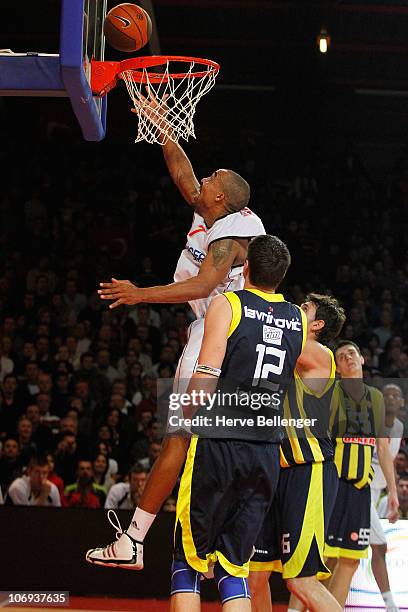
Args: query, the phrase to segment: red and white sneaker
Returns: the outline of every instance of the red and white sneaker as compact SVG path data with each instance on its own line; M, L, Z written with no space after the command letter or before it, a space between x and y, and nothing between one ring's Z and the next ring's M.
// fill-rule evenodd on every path
M123 531L116 513L110 509L107 516L110 523L116 530L116 541L102 548L96 548L88 550L85 557L86 561L90 563L108 567L115 567L128 570L143 570L143 543L135 540L125 531ZM111 518L111 514L116 519L116 525Z

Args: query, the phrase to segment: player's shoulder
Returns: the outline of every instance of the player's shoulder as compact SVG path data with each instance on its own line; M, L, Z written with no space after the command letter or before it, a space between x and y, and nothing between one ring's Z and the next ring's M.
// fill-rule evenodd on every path
M228 214L218 219L208 231L208 237L210 241L223 238L251 238L255 236L265 234L265 229L261 220L257 214L247 207L245 207L240 211Z

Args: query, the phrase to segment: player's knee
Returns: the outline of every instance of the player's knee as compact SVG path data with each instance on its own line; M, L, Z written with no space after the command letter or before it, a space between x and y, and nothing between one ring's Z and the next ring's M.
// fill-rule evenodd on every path
M200 594L200 589L201 575L187 564L185 561L180 561L174 560L172 566L171 589L171 595L178 593L195 593Z
M222 604L228 601L241 598L250 598L250 591L247 578L241 578L230 575L217 561L214 567L214 575Z
M290 592L299 599L303 600L305 596L309 593L310 589L316 584L317 580L315 577L302 577L296 578L287 579L286 582L287 587Z

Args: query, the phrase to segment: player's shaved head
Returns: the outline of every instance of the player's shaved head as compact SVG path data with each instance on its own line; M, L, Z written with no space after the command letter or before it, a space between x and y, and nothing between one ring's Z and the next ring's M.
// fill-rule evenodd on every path
M231 170L228 170L218 175L221 180L226 200L226 206L229 212L238 212L248 205L250 197L250 187L246 180L237 173Z
M275 236L269 235L261 235L252 239L248 247L248 257L249 277L252 284L256 287L263 289L276 289L283 279L291 263L291 257L288 248L280 239Z

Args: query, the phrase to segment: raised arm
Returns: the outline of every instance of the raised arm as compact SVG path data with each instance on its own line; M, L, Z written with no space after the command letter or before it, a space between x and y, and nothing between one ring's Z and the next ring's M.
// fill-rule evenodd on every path
M169 136L167 122L163 121L163 132L160 138L162 145L164 157L171 177L174 182L189 205L191 205L199 194L200 184L195 175L190 161L186 154L178 143L173 142ZM154 124L161 128L161 117L165 118L167 112L166 97L160 102L151 94L148 99L139 93L140 107L131 110L136 114L141 113L151 118ZM162 143L167 140L165 144Z
M168 140L166 144L162 146L164 156L168 170L172 179L186 201L191 205L199 193L200 185L195 175L190 161L186 154L178 143Z
M128 280L122 280L112 279L112 283L101 283L99 291L100 298L106 300L115 300L110 306L111 310L123 304L132 305L142 302L149 303L182 303L193 300L207 298L218 285L222 283L227 276L238 255L242 250L242 240L226 238L217 241L210 245L209 252L203 263L197 276L188 279L183 281L161 286L156 286L144 288L138 288Z
M312 375L318 378L327 378L330 376L332 360L329 351L321 344L315 340L307 339L301 354L298 359L296 367L299 373L311 376Z

